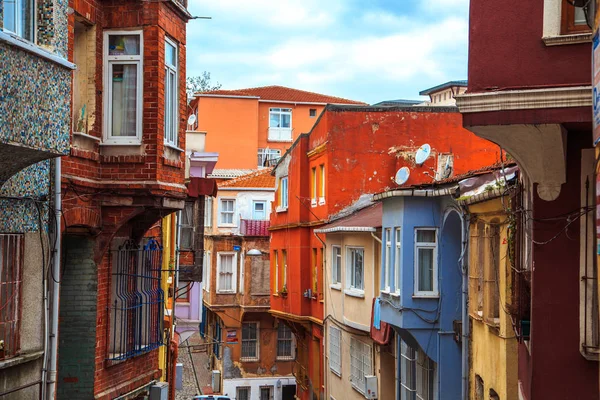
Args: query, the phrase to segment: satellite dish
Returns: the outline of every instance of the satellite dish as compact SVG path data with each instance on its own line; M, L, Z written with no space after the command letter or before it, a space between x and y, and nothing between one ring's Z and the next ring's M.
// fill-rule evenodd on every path
M429 144L423 144L416 152L415 157L415 161L417 165L421 165L422 164L427 160L431 153L431 148Z
M401 167L397 172L395 176L395 180L396 184L401 185L403 185L408 179L410 175L410 171L408 167Z
M190 126L194 124L195 123L197 119L195 114L191 114L188 118L187 122Z

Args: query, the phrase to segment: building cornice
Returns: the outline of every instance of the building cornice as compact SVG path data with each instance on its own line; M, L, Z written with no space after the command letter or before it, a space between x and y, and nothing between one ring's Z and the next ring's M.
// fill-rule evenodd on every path
M592 90L591 86L578 86L576 87L559 87L539 89L521 90L506 90L482 93L476 93L464 94L456 97L456 101L460 112L464 114L469 113L531 109L563 108L574 107L592 107Z
M587 33L580 34L562 35L558 35L546 36L542 37L542 40L546 46L552 46L565 45L585 43L591 43L592 39L592 33L591 32Z

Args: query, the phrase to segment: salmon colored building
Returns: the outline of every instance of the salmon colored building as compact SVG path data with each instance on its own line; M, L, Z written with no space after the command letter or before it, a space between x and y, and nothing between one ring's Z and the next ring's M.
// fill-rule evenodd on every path
M267 86L263 87L234 90L218 90L197 94L191 105L198 122L193 126L194 130L206 132L206 152L219 152L219 170L232 169L254 170L258 167L272 165L288 149L299 134L309 132L327 104L345 104L364 105L364 103L326 95L279 86Z
M294 373L296 378L298 397L302 399L324 398L325 389L324 368L329 368L323 351L326 334L323 329L324 291L341 290L344 296L352 296L345 283L338 289L330 286L329 278L323 275L323 251L325 237L314 234L314 230L326 223L349 214L371 199L371 195L395 186L394 177L399 168L406 166L413 170L405 185L431 184L436 175L450 169L450 177L497 162L500 157L500 149L491 143L480 139L462 128L462 118L455 107L355 107L328 105L309 134L300 135L279 161L274 170L277 186L274 211L271 216L271 314L289 323L296 337L297 345ZM432 154L426 162L417 168L414 159L415 151L424 143L431 144Z

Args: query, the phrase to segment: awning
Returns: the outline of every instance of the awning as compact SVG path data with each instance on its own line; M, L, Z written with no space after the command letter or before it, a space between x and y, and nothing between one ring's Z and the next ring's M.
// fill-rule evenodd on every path
M364 208L346 217L337 220L328 224L321 228L315 230L314 232L319 233L352 232L375 232L377 228L382 226L382 203L378 202Z
M216 197L218 188L215 180L208 178L203 178L191 177L190 181L187 185L188 191L188 196L196 198L203 195L207 196Z

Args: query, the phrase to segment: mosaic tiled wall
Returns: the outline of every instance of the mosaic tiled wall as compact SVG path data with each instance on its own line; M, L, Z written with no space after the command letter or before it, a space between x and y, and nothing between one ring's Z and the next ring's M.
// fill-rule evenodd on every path
M50 172L51 162L47 160L32 165L19 172L6 182L0 189L0 229L0 233L9 233L28 232L39 231L40 219L43 227L47 224L49 212L50 185L49 184L51 175ZM5 197L22 198L26 199L8 199Z

